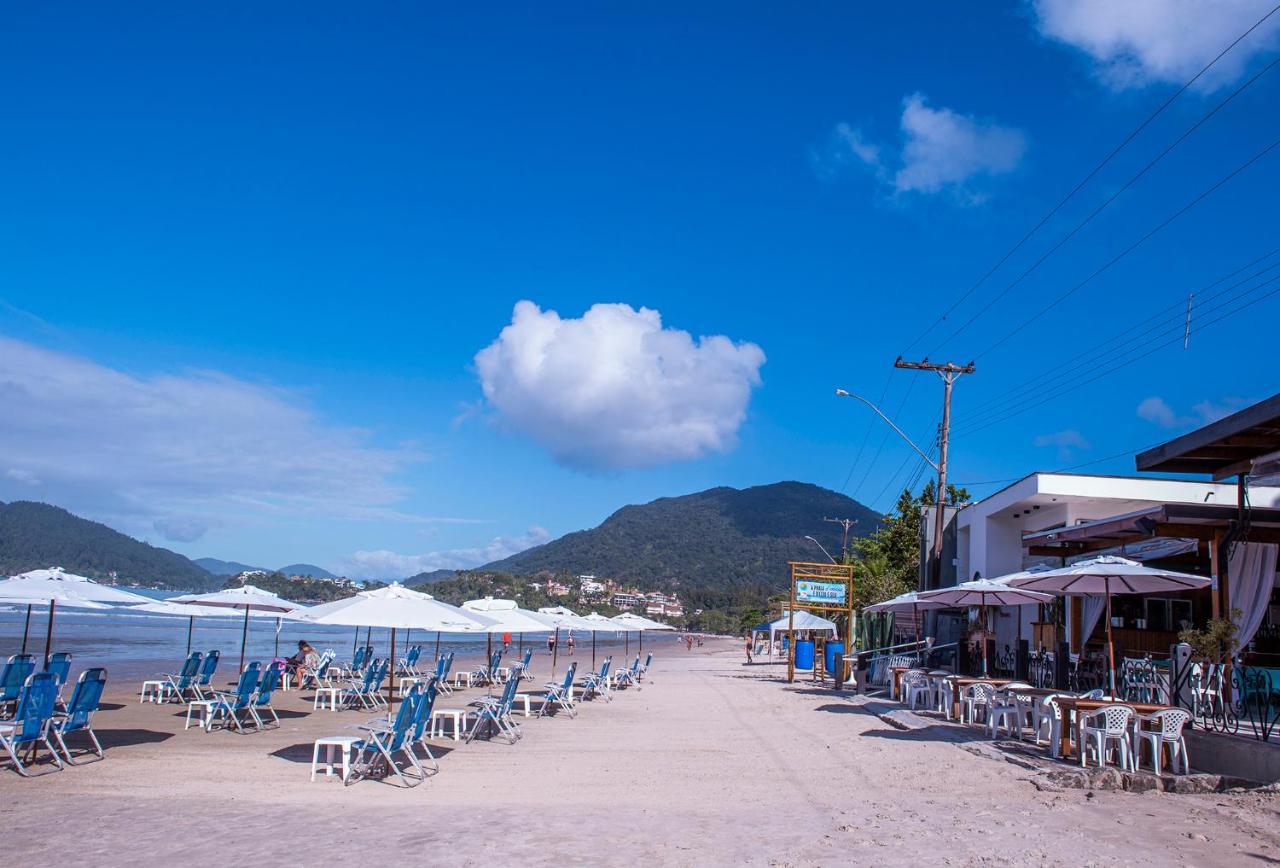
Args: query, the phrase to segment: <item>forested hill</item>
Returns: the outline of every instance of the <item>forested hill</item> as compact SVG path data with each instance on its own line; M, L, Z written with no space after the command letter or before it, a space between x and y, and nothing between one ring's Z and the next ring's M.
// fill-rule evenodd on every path
M99 523L78 517L63 509L43 503L18 501L0 505L0 575L10 575L40 568L60 566L71 572L97 579L106 579L114 569L120 581L184 590L210 590L221 585L212 575L178 553L141 542Z
M805 535L816 537L833 556L839 556L843 530L823 518L857 518L850 537L869 535L879 525L880 515L845 495L807 483L781 482L739 490L723 487L621 508L596 528L573 533L481 568L527 575L541 570L595 575L635 582L645 588L677 587L714 589L723 592L746 586L784 587L788 579L788 561L825 561L824 555Z

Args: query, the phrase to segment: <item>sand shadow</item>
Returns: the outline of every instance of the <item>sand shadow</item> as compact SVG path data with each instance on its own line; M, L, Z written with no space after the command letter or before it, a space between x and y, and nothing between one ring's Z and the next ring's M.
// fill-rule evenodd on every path
M862 733L862 737L876 738L888 740L945 743L961 743L982 742L990 744L990 739L980 732L971 733L950 727L929 726L924 728L907 730L893 729L883 729L869 730Z
M159 743L166 741L174 737L174 733L160 732L142 729L95 729L96 734L105 749Z
M269 753L268 756L299 764L311 765L314 748L314 742L302 742L283 747ZM458 746L448 746L432 742L430 746L431 753L438 761L457 750ZM420 746L418 752L419 757L424 756ZM324 760L325 752L321 750L321 761Z
M121 710L127 707L126 704L105 702L100 702L98 709L100 711L116 711Z

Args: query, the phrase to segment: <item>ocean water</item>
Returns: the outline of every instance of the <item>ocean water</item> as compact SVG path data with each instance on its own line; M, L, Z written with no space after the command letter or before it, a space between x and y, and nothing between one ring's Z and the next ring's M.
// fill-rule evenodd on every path
M105 610L77 610L60 607L55 614L51 651L73 654L72 677L90 666L106 666L111 680L141 678L177 670L187 653L189 617L130 612L124 608ZM341 660L349 660L357 643L368 639L378 657L388 654L391 630L318 625L278 619L268 615L252 615L249 620L246 660L265 661L294 654L299 640L305 640L321 651L332 648ZM223 661L220 667L238 667L244 621L242 612L229 616L197 617L191 630L191 650L219 650ZM0 606L0 658L20 652L27 615L26 607ZM454 651L461 660L482 659L486 650L486 638L472 635L443 633L440 637L440 652ZM433 661L437 633L420 630L396 631L396 657L402 657L408 644L423 644L423 659ZM32 607L26 652L44 655L48 607ZM637 649L637 633L626 638L596 633L597 656ZM546 633L523 636L523 647L536 649L532 666L549 670ZM591 665L591 635L575 634L579 667ZM519 651L520 637L513 635L506 660ZM136 591L160 600L174 594L153 591ZM560 634L560 661L566 660L566 635ZM493 637L495 647L501 644L501 634Z

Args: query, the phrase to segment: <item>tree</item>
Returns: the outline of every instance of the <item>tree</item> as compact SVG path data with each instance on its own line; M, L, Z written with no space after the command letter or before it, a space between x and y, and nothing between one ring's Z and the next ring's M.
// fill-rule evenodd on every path
M912 496L909 490L902 491L893 510L884 516L880 527L869 536L855 540L852 546L856 565L855 604L862 607L887 600L918 587L921 522L924 509L934 505L934 483L928 481L918 496ZM968 491L948 484L948 502L961 503L968 500Z

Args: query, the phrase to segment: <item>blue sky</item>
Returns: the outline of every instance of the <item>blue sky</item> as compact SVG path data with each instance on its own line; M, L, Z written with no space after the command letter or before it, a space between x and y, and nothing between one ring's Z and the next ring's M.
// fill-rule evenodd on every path
M1210 326L1194 305L1189 348L1177 343L1178 306L1212 282L1276 248L1277 148L1029 326L988 348L1280 136L1277 71L1261 76L952 341L943 340L1202 115L1273 60L1280 30L1269 20L1157 118L1016 255L923 340L912 342L1177 86L1268 10L1268 2L1022 3L879 8L846 4L573 6L431 9L411 4L231 6L27 7L11 12L0 53L0 381L9 409L0 416L0 499L45 499L175 550L274 566L302 559L370 577L473 564L600 521L620 505L716 486L811 480L885 509L917 469L909 451L860 405L832 397L837 385L868 395L926 444L941 403L936 379L889 368L899 353L978 362L956 389L954 476L981 493L1034 469L1133 470L1131 452L1275 391L1269 328L1280 299L1240 296L1258 303ZM1118 355L1170 333L1175 343L1094 382L1086 352L1114 337ZM1073 392L1017 387L1059 373ZM991 408L1048 400L1007 420ZM1138 323L1168 309L1154 334Z

